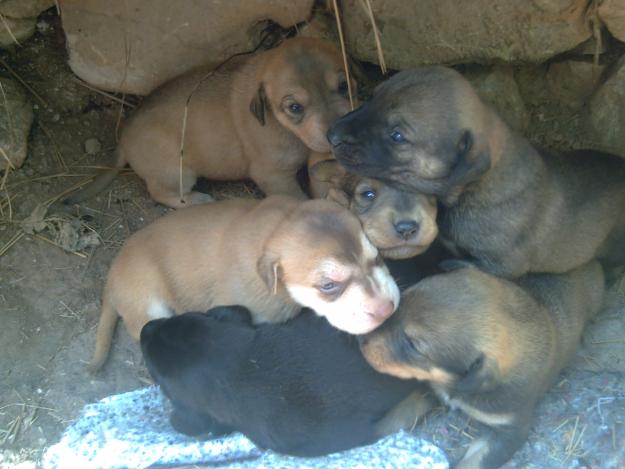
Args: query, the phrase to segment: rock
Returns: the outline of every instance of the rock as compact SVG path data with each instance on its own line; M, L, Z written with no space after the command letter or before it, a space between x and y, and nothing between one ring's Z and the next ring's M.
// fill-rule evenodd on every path
M593 149L610 152L625 157L625 56L619 60L614 72L593 96L590 102L590 111L587 124L589 134L593 136L591 144Z
M162 83L200 64L217 64L235 53L252 49L257 44L257 24L270 19L284 28L303 21L310 16L313 0L216 0L209 2L202 0L116 0L64 0L61 5L63 28L66 35L70 67L78 76L92 85L110 91L145 95Z
M619 40L625 42L625 2L622 0L603 0L598 7L598 15L600 19L606 26L610 33Z
M5 17L3 16L0 25L0 47L4 48L16 45L17 44L21 45L26 40L34 33L36 25L36 18L17 18Z
M543 61L559 53L570 50L590 37L591 31L585 17L588 0L538 0L526 1L512 0L459 2L455 0L417 0L413 1L395 0L377 0L371 3L380 33L386 62L389 68L404 69L420 64L519 61L536 62ZM370 20L365 12L363 0L346 0L341 3L348 50L361 60L377 63L377 55Z
M0 0L0 14L6 17L17 18L33 18L38 16L42 12L50 8L55 5L55 0Z
M485 69L481 67L477 68L472 68L464 72L464 76L469 80L476 89L479 95L495 109L508 125L522 133L527 128L529 121L529 115L519 91L511 66L493 66Z
M585 104L592 93L595 89L599 78L604 69L604 65L598 65L595 70L593 63L585 61L567 60L562 62L555 62L550 65L546 77L548 85L552 94L563 104L573 107L580 107Z
M85 152L89 155L95 155L100 152L102 146L100 142L97 138L91 138L87 140L86 140L84 144Z
M33 111L32 106L24 90L15 81L5 78L0 78L0 147L4 152L0 152L0 170L7 168L7 157L14 168L20 168L27 154L27 147L28 137L33 119Z

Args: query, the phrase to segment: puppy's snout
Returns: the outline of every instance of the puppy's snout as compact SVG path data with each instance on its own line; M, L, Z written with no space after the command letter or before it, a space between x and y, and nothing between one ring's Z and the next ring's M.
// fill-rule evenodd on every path
M382 302L375 304L371 310L367 313L369 316L377 321L382 321L386 319L391 316L394 311L395 307L393 301L382 301Z
M343 143L340 133L340 132L336 126L332 126L328 131L326 136L327 136L328 141L334 148L342 143Z
M404 220L397 222L394 226L396 231L400 238L404 239L408 239L412 237L417 233L419 229L419 225L416 221L412 220Z

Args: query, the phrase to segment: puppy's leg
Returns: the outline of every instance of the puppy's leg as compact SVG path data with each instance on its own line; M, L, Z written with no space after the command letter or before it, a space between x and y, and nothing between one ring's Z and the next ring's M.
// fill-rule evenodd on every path
M296 171L278 171L265 167L252 167L250 170L250 177L266 195L279 194L284 194L292 196L302 200L309 199L299 185L296 179Z
M191 410L177 402L176 402L170 416L170 423L175 430L186 435L193 436L210 433L214 437L225 435L234 432L233 428L222 424L216 421L210 416Z
M458 469L497 469L511 459L513 455L524 443L527 439L529 432L529 425L523 425L521 426L506 426L488 427L483 430L483 435L478 439L472 442L462 459L455 467Z
M192 171L183 169L182 179L172 177L166 178L164 174L162 179L146 180L147 188L150 195L155 201L172 208L181 208L202 203L211 202L214 200L210 195L192 190L197 178ZM180 195L182 187L182 199Z
M419 419L423 417L427 412L433 408L437 401L429 391L425 390L417 390L412 393L388 412L375 424L376 433L380 438L397 432L401 430L410 431L415 427Z
M111 303L110 297L105 290L103 296L101 314L97 328L96 335L95 349L93 357L88 366L90 372L93 373L97 372L107 360L118 315Z

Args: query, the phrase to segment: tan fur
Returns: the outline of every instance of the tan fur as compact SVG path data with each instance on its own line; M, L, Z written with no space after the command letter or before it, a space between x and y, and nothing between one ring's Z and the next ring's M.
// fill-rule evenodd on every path
M275 195L262 200L236 199L191 207L169 213L130 237L111 265L103 295L102 314L96 337L96 349L92 364L94 370L104 363L109 349L114 325L118 314L122 317L131 336L137 339L144 324L151 319L192 311L204 311L216 305L240 304L250 309L254 323L285 321L299 312L302 306L308 306L349 332L356 331L368 332L389 316L397 306L399 298L397 287L384 266L376 264L378 253L365 238L357 218L344 208L330 201L320 200L300 201L292 197ZM335 269L346 276L346 284L341 292L330 297L319 289L326 282L343 280L332 278ZM297 286L299 295L294 297L292 291Z
M331 43L311 38L292 38L272 50L234 60L214 73L207 67L195 69L175 79L156 90L126 123L118 147L118 169L128 163L146 183L149 193L156 201L175 208L211 200L207 195L191 190L198 176L216 180L253 179L266 194L287 194L301 198L305 197L295 179L296 171L304 165L311 150L325 152L330 151L325 134L334 120L349 110L349 103L344 93L339 92L339 84L345 80L341 55ZM99 182L68 199L68 203L76 203L92 195L104 185ZM192 92L188 108L181 175L179 158L185 105ZM292 113L288 107L293 103L303 106L302 113ZM99 178L111 180L111 173L106 173ZM182 200L180 194L180 178L182 178Z
M404 292L400 307L393 317L378 329L362 338L361 348L366 359L376 370L404 378L418 378L427 381L444 402L490 427L483 438L473 443L458 467L485 468L498 467L507 461L527 437L531 424L534 407L575 352L585 323L600 310L604 289L603 272L598 262L594 261L565 274L535 274L524 276L516 283L494 277L475 268L465 268L427 278Z

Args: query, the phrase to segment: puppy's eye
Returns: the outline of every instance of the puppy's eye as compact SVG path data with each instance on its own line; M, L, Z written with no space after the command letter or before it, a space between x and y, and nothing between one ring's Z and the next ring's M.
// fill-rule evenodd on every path
M301 104L297 103L290 103L287 108L290 113L296 115L302 114L304 110L304 108Z
M367 201L374 201L377 196L376 192L372 190L365 190L359 193L361 198L366 200Z
M346 80L341 80L339 83L338 87L338 91L342 96L347 97L348 95L349 87L348 89L348 84Z
M457 147L457 153L459 157L466 155L471 149L473 143L473 139L472 134L470 130L464 130L458 142Z
M338 293L340 290L340 284L337 282L330 281L326 281L317 287L320 292L326 295L332 295Z
M396 130L390 134L391 139L396 143L407 143L407 141L401 132L400 132Z

